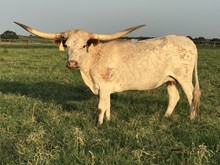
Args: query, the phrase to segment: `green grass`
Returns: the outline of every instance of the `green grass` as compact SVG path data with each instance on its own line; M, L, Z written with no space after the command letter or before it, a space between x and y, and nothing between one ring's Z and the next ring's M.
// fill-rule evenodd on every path
M165 84L156 90L148 91L130 91L111 95L111 111L112 117L110 122L106 122L101 126L96 126L97 118L97 113L98 97L92 94L90 90L85 86L80 76L79 71L73 71L69 70L65 67L66 59L65 53L60 52L52 47L39 48L41 47L22 46L0 47L0 164L98 164L180 164L184 165L193 164L220 164L220 106L219 102L220 94L220 49L204 48L199 48L199 77L202 94L199 116L193 121L189 121L189 107L185 96L180 88L181 98L174 112L170 118L163 118L167 105L168 99Z

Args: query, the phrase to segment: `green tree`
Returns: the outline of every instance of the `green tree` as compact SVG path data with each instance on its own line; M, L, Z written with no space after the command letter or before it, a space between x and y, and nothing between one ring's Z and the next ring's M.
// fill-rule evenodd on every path
M203 37L197 37L199 38L195 38L195 40L202 41L206 42L205 41L207 40Z
M1 38L4 39L18 39L19 38L17 34L15 32L7 30L8 31L5 31L2 35L1 33Z

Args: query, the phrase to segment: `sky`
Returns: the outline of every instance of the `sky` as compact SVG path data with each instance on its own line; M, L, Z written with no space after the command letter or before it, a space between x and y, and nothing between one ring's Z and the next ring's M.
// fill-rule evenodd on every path
M31 35L12 22L16 21L46 32L60 32L71 29L83 29L92 32L102 34L109 34L137 25L147 24L146 26L131 33L127 36L136 37L159 37L171 34L190 36L194 38L198 37L213 38L220 38L220 0L107 0L38 0L1 0L0 5L0 35L7 30L15 31L19 35Z

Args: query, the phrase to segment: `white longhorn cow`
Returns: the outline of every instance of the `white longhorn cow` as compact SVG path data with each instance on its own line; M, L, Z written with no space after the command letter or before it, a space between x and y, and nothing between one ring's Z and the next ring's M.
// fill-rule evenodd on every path
M169 97L169 103L166 111L165 116L170 116L174 109L180 97L176 85L177 81L181 86L189 102L191 113L189 118L194 119L198 111L201 92L200 92L197 69L197 62L198 58L197 49L194 43L188 38L184 36L169 35L165 37L139 41L117 40L119 38L145 25L142 25L133 27L113 34L107 35L90 33L83 30L70 30L58 33L48 33L42 32L17 22L14 22L26 30L40 37L55 40L66 48L68 58L67 67L74 69L75 68L79 68L83 79L85 83L91 90L94 94L99 95L98 113L99 117L98 120L99 124L103 124L104 114L106 115L107 120L110 120L110 95L116 92L120 92L128 90L147 90L156 88L165 83L167 83L167 89ZM195 88L192 84L193 70L195 77Z

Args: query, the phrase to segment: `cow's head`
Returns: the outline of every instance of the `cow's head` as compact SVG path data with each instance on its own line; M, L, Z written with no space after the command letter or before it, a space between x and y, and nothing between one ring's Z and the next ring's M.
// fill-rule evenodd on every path
M108 35L97 34L88 32L83 30L69 30L64 32L56 33L47 33L39 31L23 24L16 22L14 22L23 28L31 33L43 38L55 40L55 43L60 46L61 51L62 50L67 50L67 67L70 68L78 68L82 62L83 58L84 55L88 54L88 47L92 44L97 43L100 41L108 41L116 39L121 37L145 25L141 25L132 27L116 33Z

